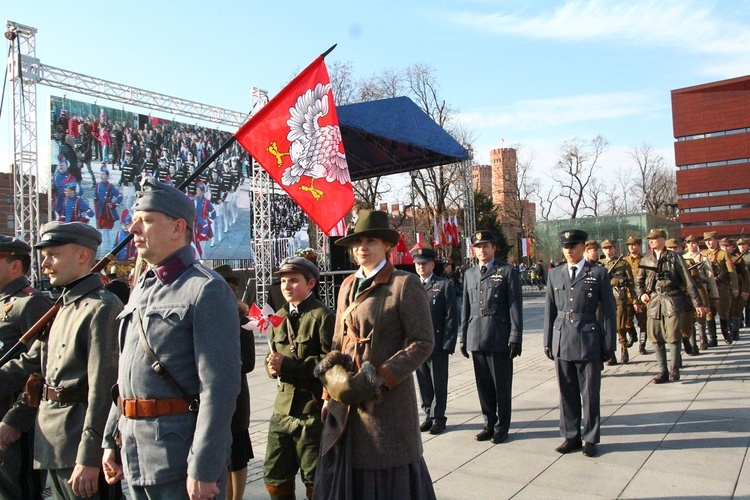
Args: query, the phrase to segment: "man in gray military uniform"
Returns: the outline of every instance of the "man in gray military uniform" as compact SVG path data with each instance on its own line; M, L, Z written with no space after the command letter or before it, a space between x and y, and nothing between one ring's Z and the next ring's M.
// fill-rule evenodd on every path
M445 412L447 403L447 398L449 355L453 354L457 340L458 324L458 313L456 296L452 280L434 275L436 252L428 248L419 248L412 252L416 270L425 288L429 301L435 339L432 355L417 369L416 374L422 402L422 408L425 413L425 419L420 426L420 431L438 435L445 430L446 422Z
M52 304L43 293L31 287L26 276L30 267L30 256L31 248L25 242L6 236L0 236L0 356L4 355L48 310ZM34 471L32 466L33 444L33 430L37 409L28 405L23 397L10 406L17 392L6 393L4 389L0 395L0 483L0 499L41 498L43 482L39 471Z
M495 445L507 440L511 417L511 408L513 369L513 358L521 355L523 323L521 290L519 273L512 265L495 259L496 241L493 232L480 230L472 236L473 250L480 264L467 270L464 279L463 304L460 349L463 356L468 358L471 351L480 406L484 419L484 429L474 437L478 441L490 440Z
M196 209L190 199L174 187L146 177L133 205L133 223L130 229L140 256L148 265L148 270L141 275L122 314L119 333L120 365L118 384L122 412L113 406L108 419L104 442L103 466L111 484L126 476L133 498L211 498L224 494L232 438L230 426L240 388L239 319L235 295L222 277L196 260L190 245ZM122 467L115 462L115 433L118 428L122 445Z
M582 449L585 456L592 457L597 453L596 447L600 440L600 395L602 363L614 356L617 329L616 316L616 305L607 270L601 266L592 266L584 257L585 242L588 236L586 232L579 230L567 230L559 234L563 254L567 263L549 270L546 297L544 333L544 353L550 360L554 360L560 393L560 432L566 441L555 450L563 454ZM602 325L597 318L597 309L601 309ZM583 410L583 430L580 424Z
M107 497L99 487L102 454L101 441L108 412L111 405L110 390L117 377L116 318L123 307L118 298L104 289L100 274L90 273L102 237L94 227L78 222L69 223L51 222L42 227L40 242L34 247L42 250L42 271L49 277L51 285L62 287L61 306L46 337L35 342L25 354L0 368L0 386L21 390L31 373L40 372L44 380L35 431L34 468L47 470L53 498L94 497Z

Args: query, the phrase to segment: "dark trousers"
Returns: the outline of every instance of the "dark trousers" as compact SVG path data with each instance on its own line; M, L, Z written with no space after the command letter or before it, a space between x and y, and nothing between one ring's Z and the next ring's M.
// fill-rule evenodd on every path
M496 432L508 432L511 420L511 410L513 367L513 362L510 358L508 352L494 352L472 351L472 358L478 395L486 429Z
M555 363L560 393L560 434L567 439L576 439L580 437L588 443L600 443L600 403L601 365L600 361L567 361L556 358ZM583 415L583 432L581 432L581 421Z
M446 351L441 351L435 353L417 369L416 374L422 402L422 409L424 410L426 417L445 421L445 413L447 400L449 355Z

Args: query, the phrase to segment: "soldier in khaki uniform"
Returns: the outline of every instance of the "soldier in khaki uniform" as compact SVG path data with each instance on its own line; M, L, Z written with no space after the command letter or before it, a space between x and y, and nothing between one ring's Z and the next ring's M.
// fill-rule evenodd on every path
M750 270L750 241L745 238L739 238L736 243L740 254L745 263L748 270ZM746 328L750 328L750 297L745 301L744 310L744 325Z
M22 388L31 373L40 372L44 380L35 431L34 466L47 471L53 499L82 497L107 498L107 493L100 488L101 481L102 437L111 402L111 389L117 379L117 316L124 306L118 298L104 289L100 274L90 274L102 236L92 226L78 222L69 223L51 222L42 227L41 240L35 247L42 250L42 268L53 286L62 287L61 306L47 336L35 342L25 354L0 368L0 387Z
M639 343L639 354L647 354L646 347L647 319L645 309L636 294L632 295L628 302L626 326L629 332L630 338L627 346L632 346L637 339ZM633 276L635 277L639 270L639 265L642 258L642 239L638 237L630 236L626 242L629 250L629 255L625 256L623 260L630 264ZM636 318L640 334L636 333L634 321Z
M307 498L312 498L313 484L317 466L322 428L321 415L323 385L313 373L314 367L330 352L336 318L324 304L315 297L313 291L319 279L319 271L316 264L303 257L284 259L276 275L281 277L281 290L287 302L276 314L285 320L270 333L270 351L266 360L266 366L269 376L278 380L278 393L275 400L273 414L270 419L264 467L264 480L271 499L295 499L295 477L299 468L302 481L305 485Z
M717 343L715 316L719 315L721 332L727 345L732 343L729 326L732 297L738 297L739 291L737 277L733 262L725 252L719 248L719 241L715 232L704 232L704 239L707 249L701 252L711 262L719 293L719 300L718 305L707 320L709 340L708 347L715 347Z
M0 396L0 483L0 499L41 498L43 481L39 472L33 470L32 462L33 448L33 431L37 410L22 397L14 403L18 391L8 393L2 389ZM25 242L6 236L0 236L0 356L4 355L16 344L20 337L34 325L38 319L44 315L52 304L43 293L31 287L26 275L29 271L31 258L31 248Z
M689 235L685 240L686 250L682 257L688 262L695 264L699 263L703 264L692 269L691 274L695 281L704 304L716 304L719 299L719 294L715 279L713 275L713 270L709 261L700 251L699 243L701 238L694 235ZM707 317L694 315L697 323L699 345L692 345L692 355L698 355L700 350L706 350L708 347L708 339L706 329ZM710 309L707 316L711 316Z
M592 239L585 242L585 250L584 257L590 264L595 265L600 265L600 252L600 243L596 240Z
M656 385L669 381L677 381L681 378L679 373L681 335L680 328L680 316L684 309L684 295L682 290L684 286L698 314L703 315L706 311L696 286L687 269L682 256L666 248L666 232L662 229L653 229L647 236L652 253L645 256L640 263L639 272L635 279L635 284L640 300L647 305L648 325L648 334L655 347L655 355L660 372L652 379ZM668 371L666 347L668 347L671 364Z
M609 274L610 282L616 302L617 312L617 332L618 342L621 348L621 363L629 363L629 356L628 349L629 345L627 337L628 328L627 324L628 314L628 307L629 297L637 296L634 286L634 278L630 265L626 262L622 256L618 256L617 248L614 242L610 240L604 240L601 245L606 257L601 263L607 270ZM607 361L607 365L613 366L618 363L615 355Z
M691 356L698 354L698 346L696 343L695 326L695 310L691 302L685 284L680 287L683 294L683 303L684 307L679 320L679 324L683 348L684 352ZM696 286L704 304L708 304L701 293L702 289L699 277L698 267L694 261L683 254L683 248L681 239L672 238L667 240L665 244L666 248L682 256L686 266ZM678 366L682 369L682 356L680 351Z
M750 276L744 260L734 244L734 241L728 238L723 238L720 242L720 246L728 255L734 265L737 276L739 293L737 296L733 297L730 307L730 315L731 319L730 324L731 337L733 341L739 340L739 331L742 325L742 315L746 301L750 295Z

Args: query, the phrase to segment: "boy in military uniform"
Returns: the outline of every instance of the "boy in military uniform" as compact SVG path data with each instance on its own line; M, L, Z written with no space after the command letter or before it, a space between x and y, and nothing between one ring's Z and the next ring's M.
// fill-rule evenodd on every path
M641 301L647 306L648 322L647 326L649 338L654 345L659 372L652 380L656 385L669 381L678 381L680 377L679 366L681 341L680 316L684 309L683 286L695 307L696 313L701 317L706 311L704 304L681 256L666 248L666 232L662 229L653 229L647 236L652 253L644 256L640 263L639 272L635 279L636 291ZM668 344L672 364L668 370L666 348Z
M628 330L627 321L628 315L627 310L629 297L635 296L634 278L631 267L621 256L617 256L617 248L613 241L609 240L604 240L601 245L606 257L602 264L607 269L616 303L617 313L617 330L618 342L621 347L621 363L629 363L629 355L628 351L629 343L627 337ZM617 364L616 356L612 356L606 363L611 366Z
M0 236L0 356L4 355L50 308L51 302L39 291L31 287L26 275L29 269L31 248L25 242L6 236ZM39 471L34 471L32 466L33 446L33 430L37 411L35 407L29 406L23 397L11 406L12 401L20 391L7 393L0 395L0 483L0 499L42 498L42 482Z
M330 352L336 317L324 304L315 297L313 291L319 279L319 271L316 264L303 257L285 258L276 274L281 277L281 291L287 302L276 314L284 321L270 333L270 351L266 359L266 368L270 377L278 380L278 392L274 405L274 411L269 423L268 440L264 465L264 480L271 499L295 499L295 477L297 470L301 470L301 478L306 487L307 498L312 498L313 485L317 464L322 428L321 416L322 396L322 383L313 374L314 367Z
M628 315L626 324L629 332L630 338L628 342L629 347L633 345L637 339L639 345L639 354L648 354L646 348L647 316L643 305L640 301L637 296L630 296L627 311ZM639 270L639 263L643 257L642 252L642 239L638 237L630 236L626 242L630 254L623 258L631 267L632 274L635 278ZM637 335L633 319L637 320L639 332Z
M710 262L700 251L699 243L701 238L694 235L690 235L685 238L686 249L683 256L687 262L692 262L691 266L698 263L702 264L694 268L691 273L695 272L693 276L704 304L709 306L708 313L704 316L698 316L694 314L697 327L696 337L698 342L692 346L692 355L697 355L700 350L706 350L708 347L708 340L706 327L708 319L712 318L711 308L715 309L715 305L719 299L719 294L715 279L713 275L713 269Z
M490 441L496 445L507 440L511 418L512 400L513 358L521 356L523 324L521 287L518 270L509 264L495 259L496 241L493 232L480 230L473 235L472 242L475 256L480 263L464 272L464 284L460 351L467 359L471 351L480 406L484 419L484 429L474 437L478 441Z
M111 403L110 390L117 377L117 317L123 306L118 298L103 288L101 275L89 273L102 237L92 226L78 222L69 223L51 222L42 227L40 242L34 247L42 250L41 267L53 286L62 287L61 306L46 337L35 342L25 354L0 368L0 386L21 390L31 373L41 373L44 380L35 431L34 467L47 471L53 498L83 497L106 498L108 493L100 490L101 460L102 455L101 438Z
M726 344L732 344L729 328L731 300L739 295L737 276L732 259L720 247L716 232L704 232L704 239L707 249L701 252L711 263L719 292L719 304L711 308L711 315L707 320L709 341L708 347L717 347L716 315L719 315L721 332Z
M416 374L424 411L426 416L420 427L420 431L438 435L445 430L446 420L445 414L447 398L449 355L453 354L457 340L458 324L458 313L456 295L452 281L434 274L436 254L434 250L427 248L414 249L412 253L417 273L427 293L430 306L435 341L431 357L417 369Z

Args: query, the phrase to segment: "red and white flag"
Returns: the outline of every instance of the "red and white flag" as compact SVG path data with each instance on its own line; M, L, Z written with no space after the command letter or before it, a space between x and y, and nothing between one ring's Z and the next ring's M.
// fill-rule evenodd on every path
M454 213L453 218L452 228L454 239L454 246L459 247L460 245L460 239L458 225L457 217Z
M410 250L410 252L416 250L414 249L422 248L423 246L421 233L416 233L416 242Z
M328 236L354 204L354 196L329 78L323 56L319 57L298 75L267 104L245 123L235 134L236 139L248 152L311 218Z
M408 248L405 243L403 234L401 234L399 240L391 254L391 263L395 265L405 265L414 264L413 258Z
M437 247L441 245L441 237L436 218L433 218L434 225L433 230L433 247Z
M274 314L274 310L269 304L265 304L261 310L256 303L253 303L250 308L247 315L250 321L247 325L249 329L257 330L261 333L265 334L269 326L277 327L283 322L283 318Z
M452 247L453 243L452 233L450 225L450 216L447 223L446 221L444 213L441 217L441 224L444 244Z

